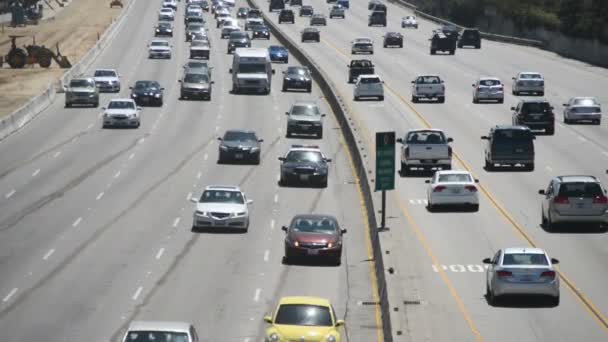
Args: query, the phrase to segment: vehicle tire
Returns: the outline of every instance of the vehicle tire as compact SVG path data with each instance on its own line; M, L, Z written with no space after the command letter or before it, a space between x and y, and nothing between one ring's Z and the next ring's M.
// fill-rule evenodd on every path
M558 295L559 296L552 297L551 300L551 305L555 307L559 306L560 302L560 296Z
M433 49L431 49L430 52L431 55L435 55L436 53L437 52Z
M312 89L312 87L310 84L306 89L307 92L310 93L311 93Z
M319 37L316 41L318 44L320 42L320 38Z
M542 91L537 94L540 96L544 96L544 91Z
M379 96L378 99L380 101L384 101L384 96Z
M305 42L305 38L304 40L302 37L301 42Z
M387 48L387 45L385 44L382 45L384 46L382 47Z
M473 97L472 102L475 104L479 103L479 100L477 98Z
M323 130L321 127L317 133L317 135L316 135L318 139L322 139L323 137Z
M601 119L596 119L598 120L594 120L593 123L595 125L601 125Z
M512 90L512 94L516 96L520 95L519 94L519 92L514 90Z
M547 227L548 223L548 221L544 214L544 213L542 209L542 206L541 208L541 223L542 227Z
M414 103L418 103L419 99L418 101L418 97L414 96L413 95L411 101Z
M471 206L471 210L474 212L478 212L479 210L479 204L474 204L472 205Z
M99 102L94 102L93 105L94 108L97 108L99 106Z
M451 170L452 168L451 164L447 164L449 165L445 165L441 168L444 170Z
M494 295L490 289L487 283L486 284L486 298L488 302L489 305L494 306L496 302L496 299Z
M486 158L485 160L485 167L486 171L493 171L494 169L494 164L489 162Z
M452 55L456 54L455 53L455 50L450 50L449 54Z
M292 132L289 130L287 130L286 135L287 139L288 138L292 137Z
M71 108L72 105L71 104L66 102L65 104L65 108Z
M359 97L358 96L354 96L354 101L359 101Z
M552 221L550 214L549 212L546 218L546 222L545 229L546 231L550 231L554 230L555 226L555 225Z
M504 103L504 97L503 99L499 99L498 102L500 104Z
M326 178L324 181L320 182L320 187L323 188L327 188L328 184L328 180Z
M45 54L39 57L39 63L40 67L46 68L50 67L51 63L51 56Z
M438 98L438 102L441 103L445 103L445 97L442 96Z
M463 45L462 44L458 44L457 47L459 48L463 48Z
M530 171L534 171L535 165L534 163L530 163L525 165L525 170Z
M258 156L255 158L254 163L255 165L259 165L261 162L261 157L258 153Z
M238 94L239 90L237 86L233 84L232 90L232 94Z
M339 257L335 259L333 263L336 266L340 266L341 264L341 257Z
M432 204L427 198L427 207L426 207L429 212L434 212L436 209L437 208L436 205Z
M288 89L286 84L284 82L282 86L282 91L284 92L288 91L286 90Z
M399 46L399 48L403 48L403 44L401 43Z
M554 135L555 128L553 127L549 127L551 128L547 128L545 131L545 134L548 135Z

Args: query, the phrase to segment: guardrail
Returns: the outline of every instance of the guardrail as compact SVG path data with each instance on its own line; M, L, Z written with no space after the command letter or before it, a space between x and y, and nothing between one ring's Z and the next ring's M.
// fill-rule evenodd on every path
M372 191L363 159L360 152L361 148L349 123L349 116L346 108L342 100L337 94L336 88L319 65L300 48L297 43L288 37L263 13L264 20L272 33L290 52L301 64L308 67L312 73L312 76L316 82L335 115L353 161L359 186L363 195L363 199L367 214L367 221L373 253L373 259L379 299L379 303L372 303L380 306L383 333L385 342L393 342L388 299L383 259L377 227L378 227L372 197ZM251 8L259 8L254 0L246 0Z
M546 44L542 41L522 38L511 36L502 35L484 32L480 32L480 36L485 39L504 42L521 45L529 46L533 46L543 48ZM400 0L391 0L388 2L394 3L413 10L416 15L439 24L455 26L462 29L466 27L464 27L444 19L437 17L431 15L426 13L419 10L417 6L406 1Z
M129 0L127 5L124 9L103 34L94 46L76 63L68 70L64 73L58 81L50 83L45 91L41 94L35 97L0 121L0 142L12 134L17 132L22 129L25 125L34 119L54 102L58 93L63 93L63 85L67 83L71 78L79 75L89 68L101 52L107 45L111 39L116 33L117 29L127 16L131 7L137 0Z

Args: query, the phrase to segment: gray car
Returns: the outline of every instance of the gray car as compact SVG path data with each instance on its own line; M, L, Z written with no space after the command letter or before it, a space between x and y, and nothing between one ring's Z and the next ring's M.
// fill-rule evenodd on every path
M260 164L261 154L261 143L264 139L259 139L254 131L248 130L227 130L223 136L218 138L220 142L219 147L218 163L224 163L230 161L248 161L256 164Z
M314 135L318 138L321 139L323 135L323 123L322 118L326 115L321 113L319 106L316 102L308 101L297 101L292 105L290 109L286 114L288 116L286 136L290 137L294 134L301 134Z
M234 52L238 48L246 47L251 48L251 41L249 36L247 32L241 31L235 31L230 33L227 49L227 53L230 54Z
M331 9L329 15L329 17L330 19L337 18L345 19L345 11L343 7L339 5L334 5Z
M91 77L84 78L75 78L69 81L68 86L64 86L65 94L65 107L67 108L71 107L75 104L91 105L94 107L98 107L99 103L99 91L96 85L95 80Z
M490 305L494 305L499 304L499 299L507 295L525 295L546 296L551 299L552 305L557 306L560 300L559 277L553 265L559 263L557 259L550 258L544 250L537 248L509 248L501 249L495 254L493 258L487 258L482 261L489 265L486 275L486 299Z
M310 20L310 26L321 25L321 26L325 26L327 25L327 21L326 18L324 14L313 14Z
M541 207L542 213L541 215L543 226L548 230L554 229L556 224L563 223L593 223L601 226L608 223L608 199L606 196L606 191L602 186L600 182L595 176L583 175L571 175L567 176L558 176L552 179L546 190L542 189L538 193L544 196Z
M576 122L587 121L597 125L601 124L602 111L600 104L596 98L592 97L574 97L564 104L563 119L564 123L571 124Z
M200 98L209 101L211 100L212 90L212 85L214 82L210 80L210 77L208 73L201 70L190 70L184 74L184 76L179 82L181 83L180 94L180 99Z

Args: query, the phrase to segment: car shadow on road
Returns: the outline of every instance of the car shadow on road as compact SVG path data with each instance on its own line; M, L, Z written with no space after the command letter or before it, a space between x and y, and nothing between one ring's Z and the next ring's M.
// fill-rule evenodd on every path
M550 228L545 224L542 223L538 225L547 233L554 234L604 234L608 232L608 225L602 225L586 223L559 224L555 224Z
M288 259L283 255L282 262L283 265L291 266L310 267L337 267L341 265L334 262L335 261L319 258L304 258L306 257L297 258L293 257Z
M405 170L401 169L398 172L399 176L405 178L403 177L416 178L431 178L436 170L410 170L410 171L406 173Z
M248 232L244 230L237 228L223 228L219 227L209 228L203 228L191 226L191 231L192 233L203 234L203 233L210 234L244 234Z
M479 208L471 206L472 205L458 205L442 206L438 207L436 206L431 209L427 204L426 208L428 212L435 213L465 213L478 212Z
M490 303L486 294L483 295L489 305L494 307L509 308L526 308L531 309L536 308L540 309L545 308L553 308L557 306L553 302L553 298L546 296L536 296L526 295L514 296L516 295L502 296L496 300L494 304L490 304Z
M521 166L495 166L490 170L488 170L486 166L483 166L483 169L487 172L498 172L496 173L505 172L533 172L533 170L530 170L525 167Z

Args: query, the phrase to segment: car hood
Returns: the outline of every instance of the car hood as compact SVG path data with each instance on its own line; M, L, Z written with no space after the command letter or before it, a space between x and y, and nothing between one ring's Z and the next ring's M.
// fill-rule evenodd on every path
M184 88L205 89L209 88L209 83L194 83L184 82L182 83Z
M284 325L280 325L276 324L273 326L277 333L287 340L292 341L298 341L302 340L309 341L321 341L325 339L323 338L332 332L335 331L335 327L320 327L304 326Z
M246 204L228 203L202 203L198 202L196 206L196 211L215 212L231 213L234 212L242 212L247 210Z
M89 92L94 93L95 91L95 89L94 88L80 87L72 87L67 89L69 90L67 91L76 92Z
M235 39L233 40L229 40L229 44L245 44L249 43L249 40L247 39Z
M210 47L208 46L191 46L190 49L193 50L210 50Z
M321 117L320 116L306 115L291 115L290 114L289 119L293 120L304 121L319 122L321 121Z
M150 45L149 50L156 51L170 51L171 49L170 47L162 46L151 46Z
M311 233L292 232L291 235L293 239L301 243L330 243L328 242L334 243L338 240L337 236L333 234Z
M235 148L241 148L248 149L259 146L259 144L252 142L231 141L223 141L222 144L228 147Z
M160 31L172 31L172 28L170 27L157 27L156 29Z
M96 81L105 82L118 82L118 78L116 77L94 77L95 82Z
M128 109L106 109L104 113L110 116L121 115L127 115L137 114L137 112L136 110Z

